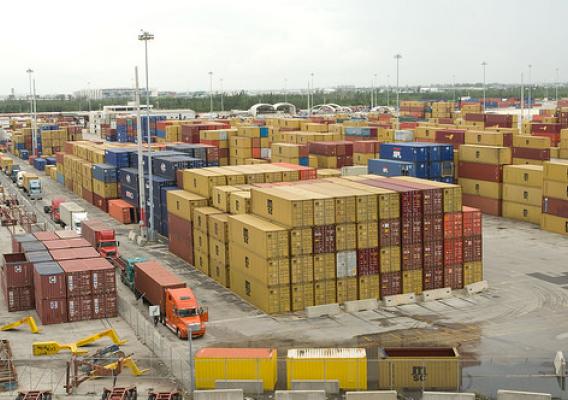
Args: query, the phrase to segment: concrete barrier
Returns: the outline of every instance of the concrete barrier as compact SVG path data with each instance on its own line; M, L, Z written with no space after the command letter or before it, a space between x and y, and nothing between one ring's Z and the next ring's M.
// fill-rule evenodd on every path
M475 400L475 393L462 393L440 392L423 392L422 400Z
M471 295L479 293L488 289L488 282L486 281L481 281L479 282L474 283L467 285L466 285L465 289L467 294Z
M378 299L365 299L363 300L346 301L344 304L344 308L346 312L357 312L361 311L374 310L378 308Z
M274 392L274 396L275 400L326 400L326 395L324 390L295 390L297 391L289 390L278 390Z
M138 246L143 246L146 242L146 241L142 235L140 235L136 237L136 242Z
M413 304L416 303L416 297L414 293L407 293L409 294L404 294L388 296L385 296L383 300L385 306L388 307L392 307L409 304Z
M551 394L526 392L506 390L498 390L497 395L497 400L551 400L552 397Z
M309 390L323 390L329 394L339 394L339 380L291 380L291 384L292 390L300 390L304 391Z
M425 302L437 300L446 298L451 297L452 293L452 289L450 288L441 288L439 289L427 290L423 291L422 295L421 296L422 301Z
M264 389L263 380L215 380L215 389L242 389L245 394L260 394L264 393Z
M137 236L136 232L134 230L130 230L128 233L128 239L131 241L135 241Z
M390 391L387 390L383 391L366 391L346 392L346 400L397 400L397 392L393 390Z
M317 318L323 316L331 316L339 314L341 310L338 303L332 303L334 304L329 304L314 306L306 307L306 313L308 318Z
M229 389L219 390L195 390L193 399L196 400L244 400L244 395L243 390L239 389Z

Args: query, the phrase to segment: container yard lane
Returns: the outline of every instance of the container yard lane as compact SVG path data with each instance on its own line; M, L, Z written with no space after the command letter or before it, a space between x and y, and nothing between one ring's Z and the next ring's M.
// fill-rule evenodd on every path
M364 346L375 358L377 346L424 345L457 345L466 362L463 372L462 390L494 393L498 388L509 387L556 394L560 392L554 376L553 360L557 350L566 350L568 341L568 244L565 238L539 229L527 224L484 215L483 222L483 240L485 275L491 289L479 295L468 296L457 290L452 297L438 301L353 313L341 313L335 316L309 319L302 313L266 315L170 253L164 239L141 248L127 239L128 231L135 227L118 224L106 214L39 173L45 191L44 202L62 195L84 207L90 216L108 222L117 232L121 254L130 257L145 257L157 259L181 277L194 290L199 301L208 307L210 319L205 336L194 341L194 349L210 346L275 347L283 350L296 346ZM180 340L164 326L158 325L157 330L170 351L186 359L187 343ZM119 296L135 304L134 295L119 283ZM137 303L140 313L150 322L147 306ZM370 373L369 388L376 387L376 374ZM43 202L35 201L35 207L41 215ZM4 175L0 180L4 186L12 186ZM30 166L21 162L25 170L31 170ZM119 319L121 328L127 325Z

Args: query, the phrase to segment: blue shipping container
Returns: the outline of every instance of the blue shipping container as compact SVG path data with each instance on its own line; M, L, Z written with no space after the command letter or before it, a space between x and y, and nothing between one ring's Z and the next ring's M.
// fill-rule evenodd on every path
M368 172L371 174L388 177L403 176L415 176L414 165L413 163L390 160L376 159L369 159L368 162Z
M174 156L172 157L157 157L152 160L153 168L153 174L166 178L175 180L176 176L176 170L180 169L180 170L192 168L200 168L204 166L203 161L199 159L187 156Z
M384 160L394 160L412 162L421 161L428 162L428 146L426 146L421 143L382 143L380 147L380 158Z
M93 164L92 171L92 175L94 179L107 183L114 183L118 181L117 167L113 165L105 164Z

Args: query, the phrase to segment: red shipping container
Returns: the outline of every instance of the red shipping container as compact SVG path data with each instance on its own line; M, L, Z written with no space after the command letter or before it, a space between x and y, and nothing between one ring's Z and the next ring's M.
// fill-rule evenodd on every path
M57 324L67 322L67 304L66 298L62 298L44 299L36 299L36 311L43 325L53 324Z
M553 215L564 218L568 218L568 201L566 200L558 199L545 196L542 201L542 212L544 213Z
M166 299L166 289L186 288L186 284L175 274L165 267L158 261L154 260L134 264L134 285L136 293L141 294L143 298L153 305L159 305L162 313L165 313Z
M401 241L403 245L406 244L421 243L423 239L423 224L422 219L409 217L401 217Z
M5 281L5 287L9 288L22 287L29 287L33 285L33 267L31 263L27 261L25 253L11 253L9 254L3 254L2 271Z
M12 253L21 253L22 251L21 245L22 243L31 242L37 242L38 240L31 234L18 234L12 236Z
M389 272L387 273L380 273L380 294L381 298L393 295L402 294L402 272Z
M531 126L531 133L560 133L561 129L561 125L559 124L532 123Z
M452 213L444 213L444 239L448 239L461 238L463 235L463 216L462 212L456 212ZM481 213L478 214L481 215Z
M357 249L357 276L364 276L368 275L379 274L379 252L378 248L369 248L365 249Z
M473 236L477 236L482 234L482 213L480 209L466 206L462 206L463 226L463 236L466 237Z
M423 273L423 290L430 290L442 288L444 287L444 267L441 265L433 268L428 269L424 268Z
M179 188L183 188L183 169L180 169L176 170L176 186Z
M512 156L515 158L522 158L536 160L550 160L550 148L543 149L537 148L513 147L512 152Z
M59 249L51 250L50 253L55 261L59 261L79 259L96 258L101 256L93 247L83 247L81 248L73 248Z
M54 232L48 231L43 231L41 232L36 232L33 234L36 238L36 239L41 241L56 240L58 239L58 237Z
M444 241L434 241L432 242L427 242L423 244L423 269L442 268L444 264Z
M319 226L314 226L312 230L313 234L313 254L334 253L336 250L336 232L335 225L321 225Z
M91 296L78 296L76 297L69 297L67 300L67 318L68 322L72 322L79 321L88 320L92 319L93 300Z
M93 319L108 318L112 318L117 317L118 313L118 309L117 294L100 294L93 296L92 317Z
M423 222L423 242L434 241L438 241L443 240L444 236L444 218L442 213L437 214L424 215Z
M89 296L91 293L91 285L90 272L88 268L81 260L68 260L59 262L60 267L65 273L65 277L67 293L67 296Z
M3 281L2 286L4 297L5 303L9 312L23 311L28 310L33 310L35 306L34 295L34 289L32 286L24 287L18 287L8 288L7 289Z
M168 227L169 251L181 258L193 266L194 263L193 240L193 229L191 221L185 220L173 214L168 213Z
M449 287L453 289L459 289L463 288L463 265L451 265L453 266L448 266L444 268L444 287Z
M459 144L465 144L465 130L448 129L446 130L440 130L436 131L435 137L435 141L441 143L447 143L456 145L456 149L459 148Z
M412 270L422 269L423 265L423 248L422 244L418 244L403 244L401 248L401 267L403 271Z
M398 185L412 189L420 190L422 203L421 205L423 214L439 214L443 212L443 189L434 187L430 185L402 180L394 178L388 180L394 182Z
M63 269L55 262L46 262L42 263L34 264L34 287L36 300L66 298L66 288L65 275Z
M482 261L482 236L473 236L469 237L463 238L463 262Z
M463 263L463 243L462 239L448 239L444 241L444 266L449 266Z
M503 174L501 165L497 165L480 163L475 163L460 161L459 164L459 177L469 179L481 180L493 182L502 182Z
M462 194L462 201L464 205L480 209L483 213L496 216L502 216L502 203L500 199L494 199L468 194Z
M93 205L102 210L106 213L108 212L108 200L112 200L110 199L104 198L100 196L95 193L93 193Z
M401 242L401 232L400 219L384 219L378 221L379 233L379 246L384 247L399 246Z
M64 239L52 240L44 242L45 247L49 250L67 249L71 248L75 248L92 247L90 243L86 239L82 238L76 238L74 239Z
M89 191L83 187L82 191L82 195L83 199L90 203L90 204L94 204L94 196L93 198L94 193L90 191Z
M90 279L91 289L93 294L112 293L116 293L116 277L113 265L109 261L101 257L96 258L81 260L81 262L90 270Z
M74 239L81 238L81 237L77 232L69 230L61 230L55 232L60 239Z
M356 153L370 153L377 154L379 150L379 146L380 142L375 140L366 140L364 141L357 141L353 142L353 152Z
M465 116L465 120L468 121L483 122L485 119L485 114L481 113L466 113Z

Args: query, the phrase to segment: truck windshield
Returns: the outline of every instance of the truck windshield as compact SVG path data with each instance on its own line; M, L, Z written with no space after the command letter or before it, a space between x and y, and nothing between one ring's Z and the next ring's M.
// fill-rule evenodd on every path
M114 241L102 241L104 242L100 242L100 247L116 247L116 242Z
M182 318L187 317L196 316L197 314L197 310L195 309L178 309L177 312L178 316Z

